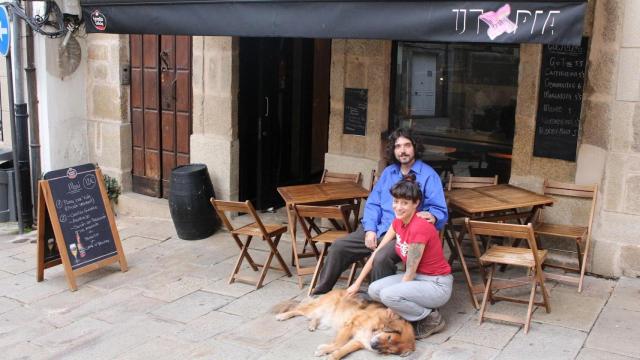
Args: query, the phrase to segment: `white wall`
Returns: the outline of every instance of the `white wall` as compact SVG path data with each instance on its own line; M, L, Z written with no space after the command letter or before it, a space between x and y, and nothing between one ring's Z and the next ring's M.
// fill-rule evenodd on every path
M58 48L62 41L61 39L51 39L38 35L34 39L39 106L42 172L89 162L86 111L87 107L85 90L86 86L86 59L87 55L86 40L78 38L82 51L82 58L78 69L71 75L62 79L58 75L57 65L58 57Z

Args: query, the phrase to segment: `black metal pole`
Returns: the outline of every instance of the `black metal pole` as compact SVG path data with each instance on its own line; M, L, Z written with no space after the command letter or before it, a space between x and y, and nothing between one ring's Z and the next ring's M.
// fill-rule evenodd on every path
M34 44L33 31L31 27L27 25L25 34L26 44L27 66L25 69L26 73L28 104L28 110L30 114L29 121L30 158L31 174L31 194L33 201L33 208L32 217L37 224L37 211L38 181L41 177L40 154L39 131L39 116L37 104L37 82L34 61ZM27 16L31 17L33 12L32 9L32 4L28 4L25 8Z
M20 189L19 191L20 175L18 168L19 161L16 143L16 125L14 113L14 105L12 65L12 59L11 54L6 56L6 71L7 75L9 92L8 96L10 111L9 110L10 118L11 139L12 145L12 151L14 174L14 193L16 204L16 209L18 221L18 225L20 233L24 233L24 227L23 218L21 215L21 206L22 208Z
M15 138L12 139L14 152L17 152L17 157L18 163L14 165L16 172L16 186L18 189L18 201L20 234L24 232L25 228L31 227L33 223L29 166L28 131L28 118L27 105L25 99L23 76L22 46L21 37L22 31L21 24L18 17L12 14L11 38L11 52L13 69L12 74L14 78L13 85L14 103ZM20 1L13 1L18 6L20 6Z

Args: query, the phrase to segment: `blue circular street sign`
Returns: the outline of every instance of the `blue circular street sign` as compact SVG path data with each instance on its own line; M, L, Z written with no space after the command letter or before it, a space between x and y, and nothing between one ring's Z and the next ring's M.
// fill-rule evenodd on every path
M10 44L10 36L9 32L10 25L8 13L5 6L0 6L0 54L3 56L7 56L9 52Z

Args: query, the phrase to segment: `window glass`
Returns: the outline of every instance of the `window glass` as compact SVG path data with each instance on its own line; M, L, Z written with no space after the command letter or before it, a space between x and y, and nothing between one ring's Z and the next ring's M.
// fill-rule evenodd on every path
M417 43L407 42L398 42L394 67L394 85L391 117L392 127L404 126L414 128L426 143L447 154L455 152L458 160L479 161L478 167L487 166L483 162L487 153L495 152L510 154L513 141L518 78L519 45Z

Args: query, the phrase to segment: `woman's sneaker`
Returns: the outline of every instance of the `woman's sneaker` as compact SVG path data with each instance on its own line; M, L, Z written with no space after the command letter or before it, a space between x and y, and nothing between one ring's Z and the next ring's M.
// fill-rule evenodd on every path
M414 329L415 337L417 339L422 339L437 333L441 331L445 328L445 322L438 310L433 310L428 316L421 320L411 323Z

